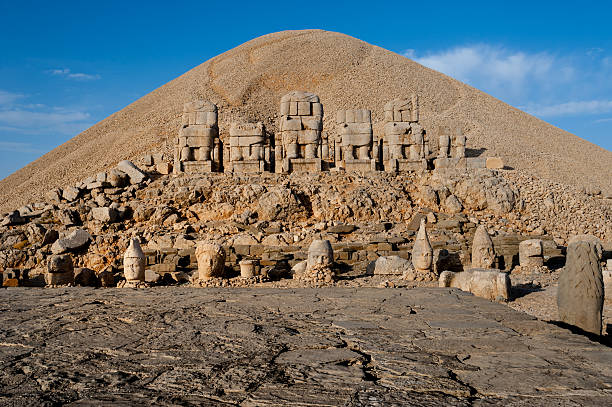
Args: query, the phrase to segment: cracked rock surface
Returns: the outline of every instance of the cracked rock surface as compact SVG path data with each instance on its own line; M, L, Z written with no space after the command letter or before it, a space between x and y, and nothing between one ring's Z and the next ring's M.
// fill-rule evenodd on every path
M205 289L178 287L115 290L82 288L34 289L15 288L0 291L0 405L25 406L48 405L229 405L252 406L314 406L463 405L612 405L612 349L528 315L454 289L429 288L403 289L332 288L312 289Z

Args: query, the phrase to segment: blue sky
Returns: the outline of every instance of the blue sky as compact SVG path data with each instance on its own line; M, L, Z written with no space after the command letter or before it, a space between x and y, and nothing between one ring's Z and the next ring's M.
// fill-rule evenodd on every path
M612 150L612 11L612 3L601 1L492 1L352 2L309 1L303 2L109 1L102 2L2 0L0 4L0 179L8 175L102 119L208 59L255 37L271 32L292 29L318 28L342 32L407 56L489 93L498 98L607 149Z

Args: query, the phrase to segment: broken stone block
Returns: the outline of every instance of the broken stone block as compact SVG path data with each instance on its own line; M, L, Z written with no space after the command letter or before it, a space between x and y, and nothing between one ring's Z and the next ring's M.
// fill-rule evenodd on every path
M62 190L60 189L55 189L48 191L45 195L47 201L52 202L60 202L61 200L62 194Z
M1 224L2 226L6 226L17 225L26 223L27 219L21 216L20 217L19 211L13 211L7 215L3 220Z
M167 175L173 172L173 167L171 163L165 162L161 162L156 164L156 169L159 174L166 175Z
M498 157L487 157L486 161L486 165L485 165L487 169L503 169L504 167L504 163L502 158Z
M80 229L76 229L66 237L58 240L52 245L51 250L53 254L59 254L79 249L83 247L89 243L91 236L86 230Z
M402 275L405 273L409 273L414 271L411 262L398 256L382 256L374 261L369 263L366 270L368 275Z
M45 275L45 281L47 285L57 286L58 285L69 285L74 283L74 271L72 257L68 254L63 255L55 255L50 258L48 265L47 273Z
M509 300L511 291L511 282L509 276L505 273L492 269L480 269L476 268L461 272L443 271L439 276L439 287L455 287L481 297L494 301L505 301Z
M88 268L74 268L74 284L78 286L97 287L99 284L95 271Z
M63 199L67 200L65 201L71 202L77 199L80 193L79 189L75 187L68 187L63 190L62 195Z
M119 212L117 209L110 207L98 207L96 208L92 208L91 212L94 219L103 223L112 223L116 222L120 220Z
M125 160L118 163L117 168L127 174L130 180L130 184L137 184L142 182L147 176L134 164L130 160Z
M129 175L124 172L116 168L111 170L108 177L108 181L111 185L112 186L116 188L121 187L123 187L129 183Z
M520 266L542 266L544 261L543 256L543 247L542 240L538 239L531 239L520 242L519 247L519 262Z
M557 302L560 321L596 335L601 335L602 329L602 316L604 296L604 283L600 264L601 252L594 241L580 240L575 240L568 246L566 264L559 278Z

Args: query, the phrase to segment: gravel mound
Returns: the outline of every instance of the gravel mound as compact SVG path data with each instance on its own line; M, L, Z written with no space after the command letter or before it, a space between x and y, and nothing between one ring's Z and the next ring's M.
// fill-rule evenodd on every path
M55 149L0 182L0 208L3 212L27 203L42 200L43 195L52 188L69 185L116 165L121 160L134 159L150 152L171 150L178 130L183 103L199 98L210 100L218 105L220 133L222 140L228 136L230 122L237 120L263 121L271 132L276 131L280 98L290 90L308 90L319 95L326 111L324 127L332 138L335 133L335 112L340 109L367 108L372 110L375 135L382 135L383 106L388 100L418 92L420 99L422 123L435 136L438 125L461 127L468 138L468 155L501 156L508 167L524 170L535 176L558 182L603 189L607 193L612 175L612 152L606 150L546 123L473 88L394 53L342 34L317 30L276 32L250 41L209 60L112 115Z

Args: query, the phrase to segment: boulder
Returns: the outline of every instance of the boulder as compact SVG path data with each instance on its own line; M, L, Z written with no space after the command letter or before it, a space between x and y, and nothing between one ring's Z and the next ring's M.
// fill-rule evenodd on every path
M596 335L601 335L602 327L602 316L604 296L604 285L600 262L601 252L596 242L589 240L575 240L568 246L566 264L559 277L557 301L560 321Z
M71 202L77 199L80 193L79 189L75 187L69 187L65 189L64 189L62 193L62 196L66 201Z
M124 172L120 170L115 168L110 171L108 178L108 182L114 187L123 187L128 184L129 180L129 176Z
M63 209L56 212L55 216L62 225L67 226L80 225L81 221L80 217L77 211L70 209Z
M2 226L6 226L17 225L26 223L27 219L21 216L19 212L20 211L14 211L10 213L9 213L3 220L1 224Z
M75 268L74 271L74 281L75 285L81 286L85 286L96 287L100 284L97 277L95 271L88 268Z
M79 249L83 247L89 243L91 236L86 230L82 229L76 229L66 237L58 240L52 245L51 250L53 254L59 254Z
M439 283L439 287L453 287L493 301L505 301L509 300L511 291L511 281L507 274L494 269L472 269L461 272L444 271L440 274Z
M93 219L105 223L112 223L116 222L120 220L119 212L117 209L110 207L98 207L96 208L92 208L91 212Z
M130 184L137 184L142 182L147 176L134 164L130 160L125 160L118 163L117 168L127 174L130 180Z
M405 273L409 273L414 271L411 262L398 256L383 256L374 261L369 263L366 270L368 275L402 275Z

